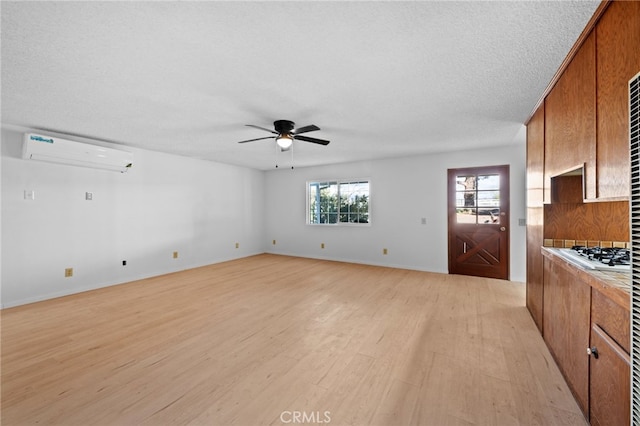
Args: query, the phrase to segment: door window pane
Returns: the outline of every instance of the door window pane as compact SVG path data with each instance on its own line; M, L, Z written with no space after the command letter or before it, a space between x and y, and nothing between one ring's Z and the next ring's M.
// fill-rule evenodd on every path
M473 191L458 191L456 195L456 207L476 207L476 193Z
M499 191L478 191L478 206L491 206L496 207L500 205L500 201L499 196L500 195Z
M492 209L487 209L480 208L478 211L478 224L496 224L500 223L500 212L498 208Z
M477 189L476 184L477 178L474 174L470 176L457 176L456 178L456 182L457 190L473 190Z
M457 208L456 213L457 223L473 224L477 223L477 212L475 208Z
M500 187L500 175L478 175L477 180L478 190L498 190Z
M456 176L456 214L458 223L495 224L500 223L500 177L496 174L488 175L472 175Z

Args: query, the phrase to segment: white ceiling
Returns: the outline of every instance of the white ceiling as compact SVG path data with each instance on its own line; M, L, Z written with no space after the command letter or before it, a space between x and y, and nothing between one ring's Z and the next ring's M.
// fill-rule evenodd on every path
M273 120L288 119L300 126L314 124L323 129L306 135L331 140L327 147L296 141L293 160L296 167L512 144L540 96L600 2L596 1L460 2L309 2L1 2L2 125L9 128L49 131L266 170L290 161L289 152L277 155L273 139L244 144L236 141L270 135L245 123L271 128Z

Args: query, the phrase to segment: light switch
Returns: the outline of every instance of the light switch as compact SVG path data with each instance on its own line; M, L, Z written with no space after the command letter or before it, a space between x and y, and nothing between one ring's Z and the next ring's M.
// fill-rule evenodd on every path
M35 191L31 190L24 190L24 199L27 200L34 200L35 198Z
M93 194L90 192L86 192L85 195L85 199L88 200L92 200Z

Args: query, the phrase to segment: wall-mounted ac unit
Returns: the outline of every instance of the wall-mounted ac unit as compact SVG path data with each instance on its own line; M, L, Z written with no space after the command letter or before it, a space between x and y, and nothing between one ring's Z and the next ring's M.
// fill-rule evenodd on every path
M116 171L124 173L132 166L133 156L131 152L63 139L61 138L30 133L26 133L24 139L23 154L23 158L92 168L96 168Z

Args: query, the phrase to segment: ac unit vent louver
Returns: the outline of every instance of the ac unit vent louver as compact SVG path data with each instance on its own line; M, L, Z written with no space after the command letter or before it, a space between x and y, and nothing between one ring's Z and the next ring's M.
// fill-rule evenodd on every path
M631 407L631 424L640 426L640 73L629 82L629 97L630 125L629 129L631 162L631 185L630 212L632 272L631 295L631 355L632 363L631 392L632 396Z
M60 138L30 133L24 135L23 159L37 160L70 165L116 171L123 173L127 171L132 166L133 158L133 154L127 151L68 140Z

